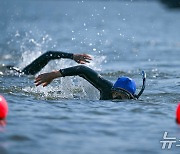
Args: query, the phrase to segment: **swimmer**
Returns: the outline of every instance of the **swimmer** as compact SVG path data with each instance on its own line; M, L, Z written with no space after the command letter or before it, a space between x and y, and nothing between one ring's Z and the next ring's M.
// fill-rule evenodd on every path
M121 77L117 79L118 80L114 84L109 81L105 79L99 74L90 68L82 65L78 65L80 66L69 67L69 68L62 69L48 73L46 73L42 74L35 78L35 82L36 86L37 86L41 85L46 86L52 82L55 78L69 76L79 76L83 78L93 85L96 88L100 91L100 99L102 100L119 99L138 99L143 92L145 88L146 75L143 71L143 85L138 95L135 94L136 90L136 86L135 81L128 77ZM7 66L7 68L26 75L34 75L40 71L43 67L47 65L50 60L60 59L61 58L65 58L72 59L78 63L81 64L89 63L92 59L89 55L85 54L76 54L68 53L57 51L48 51L36 59L30 64L24 68L25 69L19 70L18 68L11 66Z
M143 80L143 85L138 95L135 94L136 90L136 86L135 81L128 77L122 77L118 78L115 84L105 79L99 74L90 68L82 65L78 65L80 66L76 66L58 70L47 73L40 74L40 75L35 78L35 85L37 86L41 85L44 87L51 83L54 79L61 77L72 76L79 76L85 79L86 80L96 88L100 91L100 100L104 100L123 99L138 99L145 89L146 75L144 71L142 72Z
M71 59L80 64L90 63L88 62L93 59L91 58L92 57L86 54L79 54L67 53L59 51L47 51L47 52L43 54L39 57L36 59L31 63L21 70L20 69L13 66L6 66L6 68L7 68L26 75L34 75L40 71L43 67L47 65L47 63L51 60L59 59L62 58Z

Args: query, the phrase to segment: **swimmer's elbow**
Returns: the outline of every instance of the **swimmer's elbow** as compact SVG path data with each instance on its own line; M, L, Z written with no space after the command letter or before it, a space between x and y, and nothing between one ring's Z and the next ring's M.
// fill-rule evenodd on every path
M80 66L77 66L76 70L78 71L76 72L83 73L87 72L90 68L86 66L82 65L78 65Z

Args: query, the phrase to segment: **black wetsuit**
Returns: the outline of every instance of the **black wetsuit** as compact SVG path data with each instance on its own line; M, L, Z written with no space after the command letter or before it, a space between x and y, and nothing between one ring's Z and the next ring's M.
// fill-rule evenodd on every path
M113 86L113 84L109 81L105 79L99 74L90 68L83 65L78 65L80 66L76 66L63 69L60 69L60 73L64 76L62 77L69 76L75 76L77 75L85 79L90 83L96 88L100 91L100 99L103 100L107 100L112 99L111 89Z
M100 99L103 100L107 100L112 99L111 89L113 85L111 82L105 79L100 75L96 72L90 68L83 65L78 65L80 66L68 67L70 68L61 69L60 71L63 76L63 77L68 76L75 76L77 75L83 78L89 82L96 88L100 91ZM36 59L30 64L23 69L22 72L27 75L34 75L37 73L51 60L63 58L73 59L73 54L71 53L66 53L57 51L48 51Z
M49 61L52 60L63 58L73 59L73 54L71 53L67 53L56 51L49 51L43 54L32 62L32 63L25 67L22 71L24 74L29 75L34 75L40 71L44 66L46 66Z

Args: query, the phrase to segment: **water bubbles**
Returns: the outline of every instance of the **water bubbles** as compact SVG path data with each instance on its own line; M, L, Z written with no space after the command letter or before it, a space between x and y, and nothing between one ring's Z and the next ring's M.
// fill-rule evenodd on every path
M43 44L45 40L48 39L49 35L48 34L46 35L43 37L42 36ZM52 38L49 38L49 40L52 40Z
M15 37L19 37L20 36L19 31L16 31Z
M82 24L85 26L86 26L86 23Z
M46 38L45 37L41 38L43 39L44 42Z
M94 44L90 43L89 42L89 46L92 46Z
M72 32L73 33L74 33L73 29Z
M96 51L96 48L93 48L93 51Z
M103 9L105 10L106 8L104 5Z
M30 39L29 42L34 42L34 39Z
M76 39L77 38L72 38L72 41Z
M35 45L40 47L41 45L34 40L35 39L31 39L30 38L29 43L31 43Z

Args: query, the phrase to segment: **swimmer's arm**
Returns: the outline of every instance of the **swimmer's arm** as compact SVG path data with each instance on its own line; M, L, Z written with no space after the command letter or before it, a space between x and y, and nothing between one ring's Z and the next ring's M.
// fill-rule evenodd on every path
M49 51L45 53L46 57L50 57L51 59L55 59L64 58L71 59L80 64L83 64L91 62L89 61L92 60L91 56L87 54L78 54L68 53L60 51Z
M72 76L79 76L85 79L95 87L99 90L101 91L105 91L107 89L111 89L112 85L113 86L111 82L103 78L96 72L90 68L86 67L87 66L79 65L81 66L76 66L63 69L59 70L60 71L55 71L48 73L46 73L42 74L35 78L35 82L36 86L42 85L44 87L51 83L53 80L59 77Z
M89 63L89 60L92 60L91 56L87 54L78 54L68 53L60 51L48 51L43 55L41 56L45 56L43 57L48 58L48 60L63 58L71 59L77 62L78 63L82 64Z
M111 82L103 78L102 76L92 69L83 65L80 65L76 66L63 69L60 70L60 72L63 77L68 76L79 76L85 79L86 80L101 92L106 91L112 88L112 86L113 86Z
M60 71L52 71L52 72L40 74L39 76L35 78L35 82L34 82L36 86L42 85L44 87L51 83L54 79L61 77L62 77L62 73L61 75Z
M83 64L91 62L89 61L92 60L91 56L87 54L78 54L68 53L60 51L49 51L47 52L41 56L46 58L43 59L51 60L55 59L64 58L71 59L78 63Z
M45 53L40 56L36 59L30 64L25 67L22 71L24 74L29 75L33 75L39 72L42 68L46 66L49 61L52 60L63 58L72 59L78 63L82 64L89 63L90 60L92 60L91 56L90 56L86 54L77 54L67 53L59 51L49 51Z

